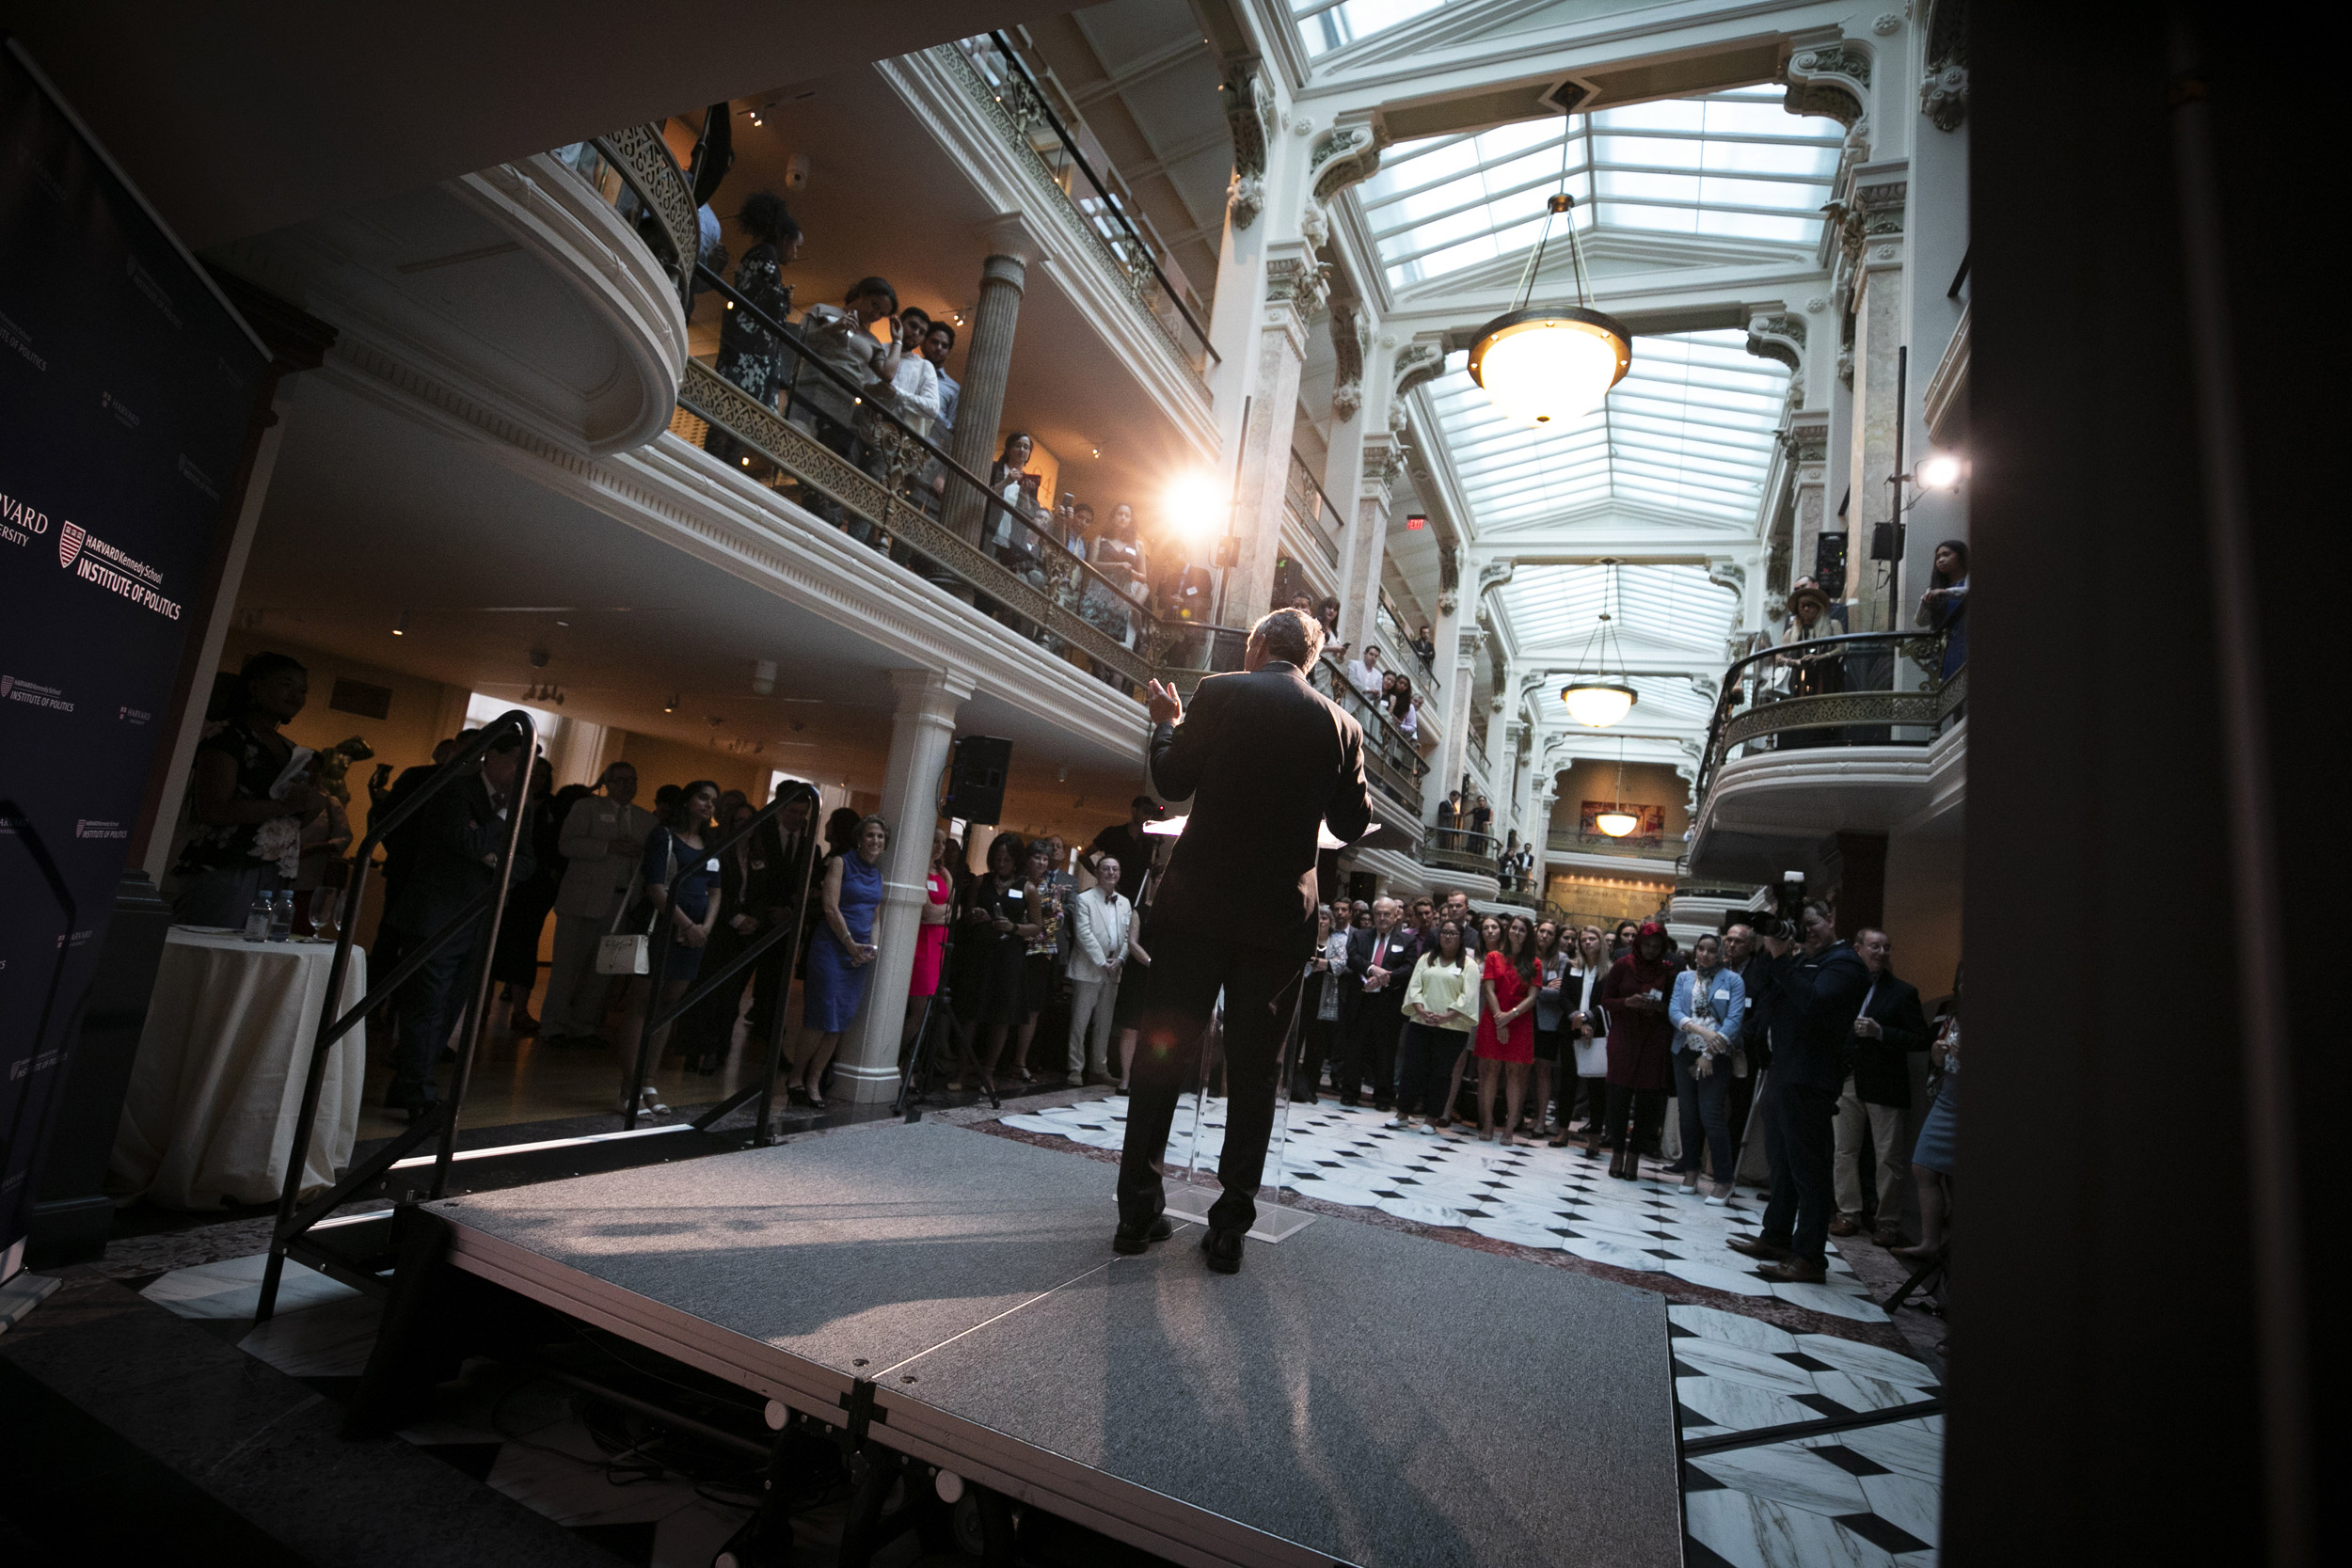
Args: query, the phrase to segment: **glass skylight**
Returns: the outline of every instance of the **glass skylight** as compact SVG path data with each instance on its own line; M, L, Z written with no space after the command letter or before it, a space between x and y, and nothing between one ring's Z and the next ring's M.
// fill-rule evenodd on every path
M1723 663L1724 641L1736 624L1740 602L1734 591L1708 581L1703 566L1639 563L1613 567L1595 564L1522 565L1496 594L1522 653L1545 649L1546 661L1564 673L1571 668L1592 636L1597 614L1608 609L1626 662L1636 668L1659 658L1693 655L1711 667ZM1685 683L1671 678L1636 676L1629 682L1643 697L1635 715L1655 721L1671 717L1705 718L1706 705Z
M1545 522L1575 509L1618 499L1712 520L1748 524L1758 507L1789 376L1784 365L1746 354L1744 331L1722 330L1635 339L1632 367L1598 409L1569 425L1532 429L1510 422L1470 378L1463 355L1428 389L1442 445L1479 536Z
M1292 0L1291 12L1309 56L1318 56L1438 8L1445 0Z
M1578 230L1588 235L1612 230L1687 235L1808 250L1816 245L1845 132L1833 119L1791 117L1781 106L1785 87L1767 84L1698 97L1629 105L1582 116L1518 122L1474 135L1440 136L1399 144L1384 152L1379 171L1357 192L1391 288L1398 291L1532 248L1541 229L1546 197L1560 185L1565 162ZM1363 7L1367 0L1347 0L1328 16ZM1416 0L1393 0L1400 8L1421 9Z

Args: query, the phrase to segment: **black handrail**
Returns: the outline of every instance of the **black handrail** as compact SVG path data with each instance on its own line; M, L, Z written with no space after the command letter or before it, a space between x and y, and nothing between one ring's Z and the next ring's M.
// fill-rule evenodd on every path
M1030 92L1041 114L1055 132L1066 150L1144 259L1168 298L1215 363L1222 363L1205 330L1197 321L1161 268L1151 248L1130 222L1118 199L1111 195L1079 150L1071 135L1052 109L1049 102L1002 32L993 30L988 35Z
M489 969L509 889L509 873L531 813L522 798L538 736L530 713L520 708L502 713L380 822L372 812L369 832L358 850L311 1051L264 1272L256 1321L271 1318L288 1251L299 1237L428 1138L439 1136L430 1196L445 1194L460 1113L486 1010ZM488 919L471 980L457 1061L448 1093L428 1114L352 1169L307 1206L299 1199L330 1049L421 968L425 961L485 917ZM370 864L378 847L440 792L479 777L479 764L500 739L518 735L525 753L514 787L507 832L499 852L492 880L354 1006L337 1015Z
M867 407L952 474L975 489L986 507L1001 512L1057 557L1062 557L1129 611L1158 629L1172 624L1097 571L1093 564L1045 531L1034 519L1007 502L995 489L967 469L930 438L917 431L883 403L867 397L867 389L807 349L801 334L749 300L711 269L697 263L695 277L751 318L761 329L790 345L797 363L810 367L860 406ZM1187 621L1171 623L1197 630L1235 630Z
M718 992L723 984L758 962L770 949L789 937L796 944L785 957L787 975L797 955L797 938L804 927L810 881L817 860L818 796L813 784L793 781L739 830L698 854L718 861L796 803L805 802L808 812L790 915L746 946L723 967L707 974L697 974L697 983L666 1009L659 1006L660 990L675 939L674 922L659 918L659 937L649 944L648 991L623 1120L625 1130L635 1130L646 1082L652 1071L654 1036ZM755 1096L760 1101L752 1142L762 1148L773 1143L771 1126L774 1085L786 1031L787 985L779 985L771 1012L764 1069L760 1082L729 1097L693 1120L693 1129L704 1132ZM714 889L711 897L721 899L723 891Z

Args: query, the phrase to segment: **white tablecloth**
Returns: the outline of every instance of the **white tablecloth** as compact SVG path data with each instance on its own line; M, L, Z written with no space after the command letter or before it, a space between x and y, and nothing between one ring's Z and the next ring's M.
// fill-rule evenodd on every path
M303 1072L327 986L333 943L257 942L175 927L168 935L111 1157L107 1191L118 1199L145 1198L173 1208L208 1211L227 1200L246 1204L275 1202L280 1195L304 1085ZM306 1191L329 1184L350 1160L363 1099L365 1054L364 1023L343 1036L330 1053L302 1182ZM367 973L364 951L354 947L338 1009L352 1006L365 995Z

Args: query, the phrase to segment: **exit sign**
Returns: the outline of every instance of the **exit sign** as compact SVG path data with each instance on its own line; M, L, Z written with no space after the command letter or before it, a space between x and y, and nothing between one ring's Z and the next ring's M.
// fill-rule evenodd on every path
M1408 531L1421 531L1426 527L1426 516L1422 515L1408 515L1406 525Z

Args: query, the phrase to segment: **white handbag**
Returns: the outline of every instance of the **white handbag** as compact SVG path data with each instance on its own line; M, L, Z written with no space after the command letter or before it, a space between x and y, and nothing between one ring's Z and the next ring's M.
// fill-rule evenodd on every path
M614 930L600 937L596 961L596 973L607 975L644 975L649 974L651 932L661 912L657 909L643 932L619 932L618 927L636 900L642 878L642 867L633 871L630 882L614 918Z
M1575 1043L1576 1069L1579 1076L1590 1078L1605 1077L1608 1068L1606 1037L1597 1036L1589 1039L1578 1038Z

